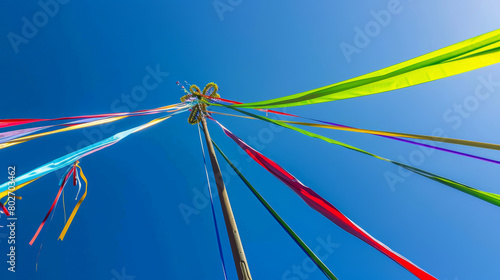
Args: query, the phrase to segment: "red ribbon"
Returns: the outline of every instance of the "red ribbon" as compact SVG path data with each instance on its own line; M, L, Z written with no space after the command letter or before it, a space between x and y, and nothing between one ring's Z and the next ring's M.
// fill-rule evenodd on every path
M60 196L65 185L67 180L73 172L76 172L74 165L73 168L66 174L64 179L61 185L57 195L52 205L41 224L40 225L37 231L29 243L31 245L32 245L38 236L43 227L54 208Z
M77 185L76 172L77 172L76 167L73 167L73 173L72 171L73 177L73 185L75 186Z
M0 128L13 126L25 124L35 122L41 121L45 121L45 119L3 119L5 120L0 120Z
M408 260L381 242L374 238L347 217L331 204L311 189L306 186L279 165L255 150L211 117L208 117L213 120L223 129L225 134L238 144L249 156L273 175L285 184L299 196L312 208L327 218L346 231L362 240L368 244L381 252L408 270L420 279L429 280L437 280L437 279Z
M30 123L44 121L55 121L66 120L81 119L100 118L105 117L122 116L135 114L140 115L144 115L151 114L149 113L159 109L157 108L155 109L150 109L140 110L128 113L129 112L121 113L110 113L104 114L88 115L68 117L55 118L51 119L0 119L0 128L20 125ZM78 125L79 124L62 124L66 126Z
M2 210L5 214L6 216L10 216L10 213L3 204L3 203L0 202L0 206Z

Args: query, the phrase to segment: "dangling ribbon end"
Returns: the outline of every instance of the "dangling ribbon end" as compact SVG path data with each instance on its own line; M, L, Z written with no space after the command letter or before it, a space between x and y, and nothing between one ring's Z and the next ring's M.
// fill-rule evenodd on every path
M6 216L10 216L10 213L6 207L0 202L0 208L4 213Z

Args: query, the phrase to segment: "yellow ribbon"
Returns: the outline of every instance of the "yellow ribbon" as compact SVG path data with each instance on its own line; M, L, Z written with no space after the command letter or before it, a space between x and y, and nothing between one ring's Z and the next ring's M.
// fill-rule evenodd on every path
M11 190L7 190L3 192L0 193L0 199L4 197L9 195L9 192L13 192L18 190L27 185L42 177L42 176L39 177L34 179L30 181L24 183L20 185L16 186ZM17 196L16 198L18 198Z
M0 149L6 148L14 145L22 143L41 137L62 132L74 130L88 127L113 122L124 118L128 116L122 116L118 117L114 117L98 120L72 126L52 131L35 134L18 138L4 143L0 144Z
M346 131L362 133L376 135L396 137L409 138L424 140L462 145L481 148L496 150L500 150L500 145L496 144L480 142L465 140L449 138L433 136L422 135L403 133L372 130L356 128L339 126L326 124L318 124L312 123L291 121L287 121L281 120L281 121L286 123L306 126L323 128ZM209 111L209 113L214 113L218 114L250 119L256 119L251 117L231 114Z
M88 182L81 168L77 162L75 165L79 170L80 172L80 177L84 180L85 184L85 192L75 206L71 214L62 231L58 239L63 240L78 210L81 204L84 200L86 198L87 192L87 188Z

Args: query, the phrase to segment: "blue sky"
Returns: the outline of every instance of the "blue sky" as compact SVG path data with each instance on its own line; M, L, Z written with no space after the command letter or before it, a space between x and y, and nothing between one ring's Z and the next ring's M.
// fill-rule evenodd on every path
M218 13L212 2L146 1L99 2L61 1L45 19L43 7L36 1L2 1L0 27L1 87L0 118L47 118L146 109L176 103L182 94L174 82L186 80L201 86L213 81L219 84L222 97L244 102L264 100L316 88L373 71L499 28L498 1L350 1L346 3L331 1L218 1L228 10ZM5 239L0 239L0 279L133 279L219 279L223 279L210 209L205 195L206 183L196 126L189 125L185 113L135 135L80 162L89 181L89 193L63 243L56 240L64 224L62 207L33 247L28 244L57 192L59 177L51 173L18 193L24 198L17 205L17 273L7 272ZM368 232L439 279L496 279L500 278L499 208L414 174L409 176L385 162L257 121L216 116L226 127L282 166L321 195ZM389 93L317 105L287 108L287 112L363 128L426 134L441 129L447 137L500 143L497 132L500 101L500 65L495 65L458 76ZM282 217L313 248L329 243L321 248L325 262L340 279L416 279L413 275L374 249L345 232L308 207L285 186L238 151L238 147L213 124L208 125L213 138ZM254 279L325 279L321 272L307 267L306 256L219 158L251 270ZM432 153L382 138L345 132L313 130L394 160L406 161L418 167L490 192L500 193L498 166L436 151ZM16 165L18 176L79 147L150 120L145 117L122 121L109 129L95 128L50 136L0 151L0 173L7 179L7 166ZM216 208L230 280L236 278L218 201ZM151 71L159 73L156 86L141 97L132 97L132 91ZM357 29L366 30L383 10L392 12L364 42L356 39ZM497 159L498 152L443 145L449 148ZM481 86L490 93L486 99L474 102L475 90ZM32 24L34 15L40 27L23 31L24 17ZM187 205L199 212L186 218L179 209ZM45 235L38 271L34 271L40 242ZM358 49L347 57L340 46L345 43ZM391 173L403 180L391 185L385 178ZM23 38L13 44L13 33ZM302 272L294 275L294 267L299 267Z

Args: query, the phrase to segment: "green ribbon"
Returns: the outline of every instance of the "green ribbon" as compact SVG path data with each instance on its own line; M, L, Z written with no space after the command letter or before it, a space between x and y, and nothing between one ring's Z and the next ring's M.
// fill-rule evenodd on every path
M290 236L293 239L318 267L330 280L338 280L335 276L329 269L316 255L301 239L276 212L242 174L232 163L213 140L212 141L213 144L222 156L231 167L235 171L239 177L252 192L262 204L275 219Z
M288 107L327 102L375 94L408 87L415 85L432 81L470 71L500 62L500 29L461 42L412 59L389 67L354 78L327 86L279 98L256 102L233 105L231 107L260 108L269 108Z
M329 143L337 145L386 161L406 169L415 173L463 192L488 202L497 206L500 206L500 195L479 190L466 185L432 173L395 161L382 157L358 148L332 139L321 135L298 128L287 124L281 121L276 120L261 116L226 105L219 105L230 108L246 115L290 129L311 137L320 139Z

